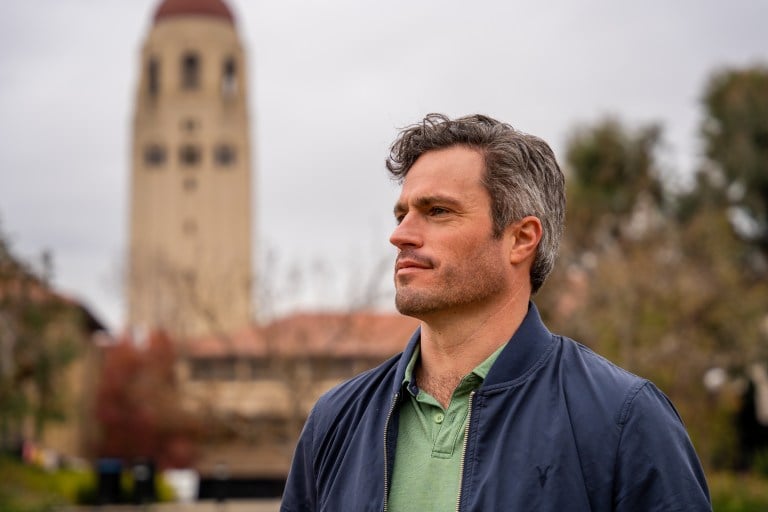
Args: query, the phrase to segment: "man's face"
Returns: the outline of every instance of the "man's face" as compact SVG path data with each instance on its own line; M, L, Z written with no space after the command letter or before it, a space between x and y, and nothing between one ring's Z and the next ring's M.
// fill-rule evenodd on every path
M492 226L490 196L480 181L484 173L484 159L478 151L462 146L453 147L425 152L413 165L406 176L399 199L394 210L398 223L389 240L399 249L395 266L396 306L401 313L423 319L437 313L457 313L485 308L500 298L509 289L509 276L503 240L492 237Z

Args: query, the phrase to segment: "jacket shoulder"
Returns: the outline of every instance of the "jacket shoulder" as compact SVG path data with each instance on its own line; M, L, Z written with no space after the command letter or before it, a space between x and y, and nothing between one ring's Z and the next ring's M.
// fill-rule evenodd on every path
M618 425L623 424L634 400L643 389L648 387L655 389L654 385L646 379L638 376L608 360L584 345L568 338L560 336L561 348L560 364L563 369L564 386L568 395L586 407L598 407L603 409L603 417L609 417Z

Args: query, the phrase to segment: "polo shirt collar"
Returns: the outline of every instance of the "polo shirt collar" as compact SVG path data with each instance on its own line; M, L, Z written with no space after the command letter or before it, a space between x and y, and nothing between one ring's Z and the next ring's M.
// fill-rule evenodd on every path
M419 393L413 376L415 368L420 356L420 341L415 347L405 370L405 374L401 385L408 390L414 396ZM492 366L502 351L505 347L506 343L496 350L482 362L475 367L470 373L479 378L481 383L485 379Z
M529 302L528 311L521 324L509 341L503 348L492 366L485 370L487 374L480 376L485 379L481 388L519 380L528 376L534 368L538 366L550 352L554 343L554 337L542 322L537 308L533 302ZM398 365L394 383L395 392L399 391L406 380L406 373L410 365L411 373L408 373L408 382L410 382L413 368L418 357L420 338L420 328L418 328L411 337L402 355Z

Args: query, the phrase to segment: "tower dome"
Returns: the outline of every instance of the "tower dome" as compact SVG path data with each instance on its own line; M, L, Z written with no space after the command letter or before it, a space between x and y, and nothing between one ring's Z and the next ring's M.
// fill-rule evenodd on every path
M192 15L214 17L224 19L230 23L234 23L234 17L229 7L225 4L223 0L163 0L159 6L154 16L154 22L156 23L164 19L179 16Z

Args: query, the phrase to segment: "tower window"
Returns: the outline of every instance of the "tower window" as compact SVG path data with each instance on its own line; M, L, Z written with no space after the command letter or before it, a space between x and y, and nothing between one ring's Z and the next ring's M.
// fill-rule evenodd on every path
M164 147L158 144L150 144L145 148L144 153L144 161L146 166L151 167L157 167L161 166L165 163L166 159L166 152Z
M197 189L197 180L193 177L188 177L183 180L183 187L186 192L192 192Z
M197 279L197 275L194 270L190 269L182 271L180 275L183 282L187 287L193 288L196 284Z
M195 131L197 127L197 122L193 119L189 118L187 119L186 119L181 122L181 126L182 130L189 132L191 132Z
M226 97L236 96L237 90L236 64L234 57L229 57L224 61L222 73L221 90L223 96Z
M179 157L181 164L188 167L194 166L198 165L201 159L201 153L200 149L196 146L192 145L185 145L180 148Z
M189 52L185 54L182 59L182 89L195 89L199 87L200 77L200 60L198 54Z
M214 153L214 158L217 165L224 167L230 166L234 164L236 159L236 153L234 148L229 145L223 144L216 147Z
M197 222L193 219L187 219L183 222L182 229L184 234L188 236L192 236L196 234L198 229Z
M150 96L154 97L158 95L160 86L159 77L159 60L155 57L151 57L148 62L147 67L147 90Z

